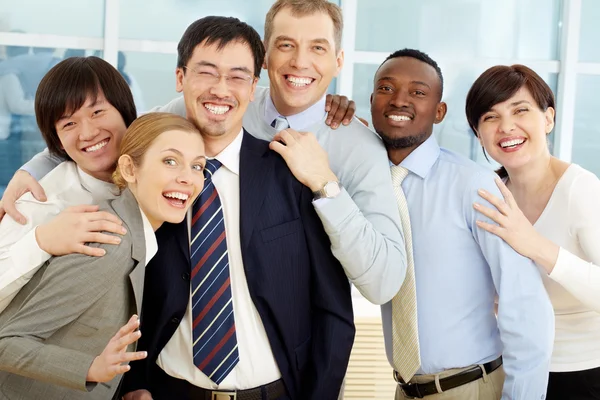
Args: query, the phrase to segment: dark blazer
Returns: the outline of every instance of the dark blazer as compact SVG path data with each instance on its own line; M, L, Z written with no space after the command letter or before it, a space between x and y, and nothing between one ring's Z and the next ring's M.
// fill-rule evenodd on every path
M281 157L268 149L268 142L256 139L244 131L240 159L240 234L243 261L250 294L265 327L272 351L291 399L322 400L337 399L347 366L355 332L349 283L341 266L331 253L329 240L312 205L312 193L294 178ZM132 370L126 374L123 393L141 389L152 391L152 377L157 368L156 359L178 327L188 305L190 292L190 263L188 229L185 221L179 225L165 224L157 232L159 252L147 266L141 325L142 337L137 350L148 350L148 359L131 364Z

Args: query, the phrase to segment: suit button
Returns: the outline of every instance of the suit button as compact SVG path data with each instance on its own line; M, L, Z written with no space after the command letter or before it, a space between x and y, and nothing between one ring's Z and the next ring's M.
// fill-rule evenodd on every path
M190 274L186 272L187 273L183 273L182 275L182 279L185 281L189 281L190 279Z
M180 322L179 318L175 317L170 321L174 324L178 324Z

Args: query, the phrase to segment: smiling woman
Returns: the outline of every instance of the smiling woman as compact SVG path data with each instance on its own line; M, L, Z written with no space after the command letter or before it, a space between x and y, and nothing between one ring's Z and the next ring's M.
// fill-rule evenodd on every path
M568 164L552 156L548 150L547 137L555 126L554 96L547 84L533 70L521 65L492 67L483 73L472 86L466 100L466 114L470 125L487 153L503 167L499 172L506 182L498 181L504 200L498 199L486 191L479 191L482 197L494 206L496 210L475 203L474 208L497 224L478 221L479 226L503 239L520 254L533 260L542 269L542 277L555 311L556 328L547 397L550 400L600 399L600 279L600 252L597 245L600 238L600 181L595 175L575 164Z

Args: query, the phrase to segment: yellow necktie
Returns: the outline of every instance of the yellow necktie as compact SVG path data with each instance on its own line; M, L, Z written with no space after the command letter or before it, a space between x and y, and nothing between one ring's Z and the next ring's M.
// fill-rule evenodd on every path
M421 365L418 335L417 304L411 227L407 201L400 184L408 174L408 170L400 166L391 166L393 186L401 218L402 227L404 235L407 259L407 269L405 279L399 291L392 300L392 322L393 356L394 367L405 382L409 382Z

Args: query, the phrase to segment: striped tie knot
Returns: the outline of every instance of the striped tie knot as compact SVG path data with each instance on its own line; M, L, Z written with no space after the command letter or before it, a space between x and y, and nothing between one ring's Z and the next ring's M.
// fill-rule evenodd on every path
M207 159L206 161L206 165L204 171L205 180L209 180L212 179L212 175L222 166L222 164L219 160L215 159Z

